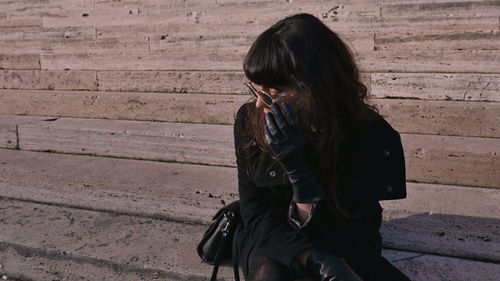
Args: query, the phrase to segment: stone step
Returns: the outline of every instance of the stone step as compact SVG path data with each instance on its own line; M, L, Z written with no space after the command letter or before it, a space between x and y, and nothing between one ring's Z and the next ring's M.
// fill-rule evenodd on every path
M233 143L233 126L205 124L133 121L97 119L60 118L53 121L42 121L28 125L24 124L18 126L19 145L20 149L35 150L47 150L68 153L78 153L133 158L208 164L215 165L235 165L235 159Z
M213 3L195 7L178 3L167 5L158 3L143 5L129 3L116 6L105 3L90 4L84 8L80 7L67 7L63 9L57 8L58 17L43 17L43 28L66 27L95 27L95 37L92 41L65 37L58 40L35 40L28 38L22 49L7 45L9 51L26 50L25 53L40 53L41 69L62 69L66 68L94 70L99 69L134 70L157 69L205 69L234 70L239 69L244 56L256 35L286 15L301 12L305 3L301 1L282 3L267 2L260 4L250 3ZM390 71L393 66L373 51L375 34L381 31L401 30L397 25L392 24L387 27L382 24L397 18L404 17L403 23L415 22L415 18L408 14L407 5L393 5L374 3L346 3L332 7L328 1L307 1L308 12L321 17L325 23L348 39L354 50L361 53L361 65L369 71L374 70ZM495 59L500 53L496 50L480 50L488 53L475 53L482 45L478 44L473 50L460 50L459 46L450 53L445 54L428 49L429 43L419 39L421 47L403 61L397 61L397 68L410 72L416 69L426 72L443 70L457 72L476 71L474 72L496 71ZM495 18L497 7L488 0L481 5L467 5L469 9L458 9L453 5L423 5L425 11L430 8L440 13L430 13L424 21L432 25L436 19L442 18L442 14L448 13L448 17L457 17L474 22L477 17ZM24 7L13 11L9 18L25 19L27 14L33 17L40 17L42 12L49 13L54 10L54 6L39 7L35 9ZM142 29L128 29L128 27L146 24L165 24L162 34L158 32L159 28L152 28L146 32L136 31ZM404 50L398 50L381 56L401 57L408 53ZM420 22L422 17L417 5L409 9L417 9ZM364 27L352 23L362 19ZM438 51L443 50L442 45L432 46ZM354 35L349 31L354 29L362 31ZM493 34L489 40L494 43L496 39ZM218 30L223 30L214 36L209 36ZM256 15L266 20L255 20ZM469 45L474 45L475 40L471 39ZM221 16L225 18L225 22L220 23ZM59 43L65 38L66 45ZM406 11L401 16L398 11ZM471 16L471 12L480 14ZM365 27L372 26L372 31ZM105 40L100 39L102 33ZM128 41L126 45L121 41ZM109 54L109 48L113 53Z
M402 3L396 3L404 1L393 1L383 0L381 7L381 13L386 17L411 17L415 18L426 17L438 17L444 14L451 17L458 17L462 16L477 17L492 15L496 13L500 12L500 7L496 1L466 1L462 0L448 1L438 1L424 0Z
M63 207L67 207L147 218L204 224L208 224L217 209L228 203L238 199L236 172L234 168L124 159L109 158L2 149L0 153L0 197L26 202L34 202ZM403 200L382 201L384 221L381 228L384 247L400 250L443 255L486 261L500 261L500 224L499 189L408 183L408 198Z
M0 114L13 115L50 116L82 118L125 119L130 120L159 121L222 124L233 124L235 114L240 105L250 100L249 95L231 94L207 94L131 92L81 91L0 90ZM379 96L368 101L379 108L381 114L385 116L398 131L405 133L492 137L500 138L500 118L497 113L500 109L500 102L452 101L393 99L398 96L403 96L414 89L404 89L403 85L377 80L378 84L374 84L373 94ZM391 77L406 81L405 85L412 85L416 84L401 76L393 75L382 78L392 81ZM435 92L449 94L439 88L429 89L428 93ZM500 96L484 93L482 97ZM420 81L426 81L430 79L420 77ZM433 80L438 84L440 80Z
M19 54L0 54L0 69L17 69L21 70L30 69L36 69L36 70L40 69L40 55L35 53L23 52Z
M49 117L37 116L18 116L14 115L10 116L4 116L0 116L0 148L12 148L14 149L18 147L18 135L17 126L25 123L29 123L34 121L38 121L50 119Z
M0 83L4 89L35 90L54 90L58 91L77 90L99 91L95 93L86 93L94 95L99 94L103 91L132 92L149 92L203 94L223 94L248 93L243 83L246 78L242 71L126 71L120 70L110 71L32 70L10 70L0 70ZM500 96L496 93L500 83L500 76L496 74L472 73L444 73L440 72L420 73L404 73L391 71L391 73L383 72L361 72L361 82L366 86L373 97L409 98L423 100L488 101L500 101ZM41 92L30 92L32 96Z
M471 73L467 74L449 73L372 73L370 81L371 83L371 95L375 97L414 98L424 100L447 100L470 101L500 101L500 96L497 89L500 88L500 74L475 74Z
M500 53L495 47L498 40L498 33L479 33L484 30L497 31L498 7L495 1L464 1L441 3L389 3L337 1L335 6L324 0L320 1L303 1L251 3L234 1L223 3L192 1L177 1L173 4L155 3L124 3L108 2L90 3L82 5L61 6L47 1L34 6L29 2L15 2L7 6L8 18L0 22L0 26L6 27L0 42L0 48L6 52L6 59L0 59L0 67L12 69L43 69L62 70L66 68L82 70L110 69L121 70L177 69L220 70L239 70L244 56L250 45L259 33L286 15L302 12L306 3L308 12L314 14L345 39L360 56L360 65L368 71L389 71L397 69L407 72L419 71L426 72L497 72L496 61ZM423 30L430 40L412 38L411 32L403 33L403 38L392 39L398 44L389 46L390 52L373 51L389 47L376 39L391 33L397 34L406 31L406 26L426 26ZM436 33L434 26L453 26L459 31L458 38L448 35L453 33L447 31L444 36L447 40L439 40L440 33ZM414 52L409 53L400 41L410 40L416 45ZM465 33L472 28L475 33ZM483 39L477 40L480 35Z
M286 3L275 3L267 1L254 1L252 3L223 0L216 2L192 1L172 1L167 4L161 1L149 1L145 3L127 3L107 2L85 3L85 9L88 13L88 17L81 17L82 7L80 3L71 3L72 1L53 1L33 7L29 3L17 2L7 4L2 10L9 10L9 19L0 19L1 27L44 27L48 29L74 27L83 28L94 27L108 32L104 35L117 37L125 33L138 37L142 34L158 33L162 31L170 36L184 36L198 29L204 29L221 23L220 18L224 14L227 32L231 34L243 23L250 34L274 24L278 17L297 12L306 4L309 12L315 14L336 30L343 27L354 27L379 31L388 29L398 31L403 26L417 26L426 25L432 27L444 23L462 26L473 26L479 23L497 23L497 5L490 1L452 1L448 3L441 3L434 1L414 1L410 4L405 1L391 1L385 0L380 3L363 0L339 0L334 7L327 1L316 1L298 0ZM47 12L52 12L56 9L60 12L57 17L47 16ZM52 2L64 2L64 11L58 6L53 6ZM262 11L260 3L266 6L266 10ZM255 15L261 15L260 19L255 21ZM192 12L201 8L204 12ZM191 11L190 15L186 16L185 11ZM35 17L44 16L43 21ZM110 19L109 12L114 14ZM196 21L203 24L192 24ZM428 33L433 30L428 27Z
M201 259L197 255L195 241L199 241L204 231L204 226L102 212L93 211L2 199L0 213L1 223L0 240L2 244L2 269L8 275L19 276L31 280L44 280L59 273L59 278L76 280L75 277L88 276L86 280L95 279L93 268L107 280L127 280L119 277L139 278L143 275L152 277L159 273L163 280L208 280L202 277L210 276L210 266L201 263ZM230 268L224 268L221 275L230 276ZM26 255L31 258L18 259Z
M461 50L465 49L472 50L484 49L488 50L497 49L500 42L500 35L497 28L491 23L486 25L472 26L466 26L471 29L460 28L452 29L434 29L427 26L420 28L413 27L411 31L404 32L403 30L388 29L375 34L374 45L374 50L405 50L412 51L426 49L440 50L444 45L453 50Z
M58 71L36 70L18 70L11 68L5 68L9 70L0 70L0 85L5 89L22 89L61 90L77 90L98 91L97 86L96 71L80 71L62 70Z
M184 51L194 46L187 44L174 47L173 52L164 51L169 47L160 49L156 53L152 53L147 50L140 52L122 54L118 53L107 54L83 53L40 54L33 57L28 54L8 56L10 60L17 60L24 64L35 63L39 62L39 66L35 64L28 68L58 70L70 69L75 70L128 70L132 71L157 70L233 70L239 70L251 40L248 40L240 44L236 50L227 47L227 42L221 42L212 46L205 44L201 44L189 54ZM454 73L470 72L475 73L495 73L499 70L496 63L500 58L500 50L417 50L413 51L400 50L396 51L381 51L361 52L355 59L363 72L436 72L440 71ZM209 53L206 49L212 49L214 53ZM26 58L30 60L26 62L21 61ZM7 64L11 68L18 68Z
M204 226L187 224L163 220L57 206L12 200L0 199L1 206L0 213L0 258L2 265L1 274L24 280L95 280L96 274L106 280L154 279L161 280L209 280L211 266L202 263L196 253L195 248L204 231ZM493 281L500 273L499 264L440 256L383 249L383 255L413 280L444 280L473 280L479 273L484 281ZM231 268L225 266L220 269L220 276L227 280L233 280Z
M233 125L225 125L181 123L72 118L60 118L52 121L40 121L21 124L17 126L19 148L25 150L49 151L118 157L148 159L214 165L235 166ZM427 135L402 133L401 137L405 153L408 181L458 185L490 187L499 188L500 176L498 172L500 152L500 138L491 138Z

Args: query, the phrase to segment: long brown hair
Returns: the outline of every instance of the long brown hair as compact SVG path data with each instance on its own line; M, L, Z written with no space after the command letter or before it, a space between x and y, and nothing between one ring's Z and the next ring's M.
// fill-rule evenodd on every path
M254 83L276 88L284 86L297 86L300 100L299 106L296 110L303 133L312 147L310 161L325 189L329 208L334 213L350 219L358 216L360 210L348 210L338 198L343 191L342 180L338 165L339 147L349 140L350 136L366 123L378 118L381 118L376 107L366 103L368 89L360 81L359 71L350 50L337 34L330 29L317 18L309 14L301 13L284 18L260 34L251 47L244 60L243 67L246 77ZM254 106L248 106L247 126L248 142L243 145L247 152L246 157L254 161L258 152L255 148L273 155L265 142L264 131L265 120L263 114L255 106L256 99L249 102ZM253 173L253 165L248 165L249 173ZM256 143L252 154L250 142Z

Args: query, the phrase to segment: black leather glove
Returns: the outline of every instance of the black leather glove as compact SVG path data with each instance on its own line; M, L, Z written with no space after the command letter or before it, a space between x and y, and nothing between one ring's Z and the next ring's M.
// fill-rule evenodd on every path
M272 113L266 113L266 117L265 136L267 145L269 146L277 160L286 172L293 187L293 200L298 203L309 203L321 200L325 197L322 185L318 182L313 170L310 165L307 155L307 141L305 137L299 133L299 122L297 116L288 103L283 102L283 113L279 105L274 102L271 106ZM291 121L287 121L286 116Z
M345 260L340 258L321 248L311 248L307 260L306 267L311 273L320 275L320 281L363 281L353 270L346 262Z

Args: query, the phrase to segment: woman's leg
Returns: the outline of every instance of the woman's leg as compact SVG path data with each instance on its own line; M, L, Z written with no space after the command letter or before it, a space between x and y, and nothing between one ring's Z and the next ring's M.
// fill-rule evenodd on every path
M248 263L249 268L248 279L244 279L247 281L316 281L315 279L307 277L299 280L292 280L290 275L286 266L278 262L263 254L262 252L255 248L253 248L249 256Z
M286 267L282 264L272 259L265 255L260 251L256 248L253 248L249 256L248 261L249 272L248 273L248 279L245 281L291 281L291 278Z

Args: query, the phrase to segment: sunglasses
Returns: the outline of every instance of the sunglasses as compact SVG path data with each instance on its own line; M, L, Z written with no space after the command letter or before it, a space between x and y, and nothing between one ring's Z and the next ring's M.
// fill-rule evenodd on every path
M261 90L257 90L249 81L245 81L245 85L249 88L251 93L252 93L255 98L259 98L260 97L263 102L269 107L271 107L272 103L275 102L276 102L284 98L286 96L282 96L277 98L273 98L267 93Z

